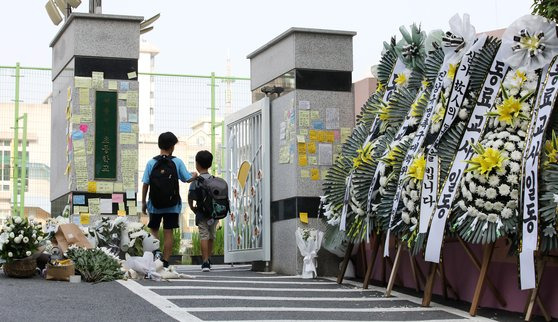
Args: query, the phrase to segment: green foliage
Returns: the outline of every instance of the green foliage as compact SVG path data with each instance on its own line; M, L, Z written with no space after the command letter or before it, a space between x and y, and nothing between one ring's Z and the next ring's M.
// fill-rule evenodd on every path
M37 251L38 247L45 235L42 230L42 227L40 223L21 217L9 217L0 236L0 257L8 262L28 257Z
M66 256L74 261L76 270L79 271L85 281L90 282L100 282L111 281L123 278L124 273L122 272L120 263L114 255L110 255L101 249L99 248L89 249L74 247L72 247L67 251Z
M221 225L216 231L216 238L213 243L213 249L212 254L215 255L224 255L224 229Z
M191 244L192 242L192 247L190 253L190 255L197 256L201 256L201 246L199 232L196 231L192 233Z
M554 21L558 21L558 1L554 0L535 0L532 6L533 10L533 14L542 16Z
M181 230L179 229L173 229L173 237L172 254L175 255L179 255L180 253L180 249L182 237ZM160 229L159 231L160 251L163 252L164 246L164 229Z

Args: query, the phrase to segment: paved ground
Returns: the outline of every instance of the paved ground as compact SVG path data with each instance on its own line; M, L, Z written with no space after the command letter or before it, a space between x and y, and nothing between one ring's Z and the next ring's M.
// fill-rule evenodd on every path
M369 290L363 290L360 283L348 281L338 286L333 279L304 280L297 277L251 272L249 266L222 266L216 267L209 273L201 273L198 266L180 266L179 271L192 275L192 279L174 280L167 282L139 281L122 281L98 284L57 282L47 281L37 278L19 280L7 278L0 272L0 321L176 321L285 321L290 320L327 321L486 321L488 317L501 321L522 321L519 314L490 310L480 310L482 317L472 318L467 314L468 305L450 301L451 307L433 303L431 308L420 307L421 300L420 295L406 294L394 292L392 298L383 298L384 288L372 286Z

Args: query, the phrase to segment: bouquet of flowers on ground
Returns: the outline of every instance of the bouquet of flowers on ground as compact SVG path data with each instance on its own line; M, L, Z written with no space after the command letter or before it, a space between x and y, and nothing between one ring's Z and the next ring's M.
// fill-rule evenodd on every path
M98 282L111 281L123 278L124 274L121 265L121 261L108 249L104 247L88 249L71 245L64 256L74 261L76 270L79 271L84 280L88 282Z
M41 223L38 222L32 218L27 219L17 216L13 216L8 218L1 234L0 235L0 257L9 263L19 259L23 259L32 256L43 242L45 234L43 232Z
M109 217L102 217L96 224L89 229L90 235L95 236L96 242L97 247L104 247L108 249L114 253L119 253L121 244L122 234L126 226L127 221L125 217L118 217L112 221Z

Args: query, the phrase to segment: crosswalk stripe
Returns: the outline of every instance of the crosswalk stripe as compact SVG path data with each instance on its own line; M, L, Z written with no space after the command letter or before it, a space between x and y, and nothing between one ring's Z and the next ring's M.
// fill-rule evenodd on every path
M271 312L273 311L278 312L364 312L368 313L379 312L421 312L434 311L437 309L426 307L408 307L386 308L311 308L289 307L204 307L192 308L180 308L186 312L262 312L260 311Z
M334 285L338 283L329 281L324 281L308 282L303 280L299 281L248 281L226 280L214 280L200 279L194 278L196 279L173 279L173 282L187 282L194 283L205 282L228 283L235 283L258 284L285 284L308 285Z
M215 275L212 273L204 273L200 272L199 274L194 274L190 271L182 270L177 270L177 272L182 273L193 275L195 277L202 276L205 278L209 277L219 279L230 279L249 280L258 279L256 280L265 279L295 279L304 280L299 276L294 276L272 275L261 276L247 277L243 276L225 275ZM319 281L325 281L320 279L319 279Z
M234 290L257 291L272 291L277 292L282 291L305 292L354 292L371 293L376 291L365 290L354 288L332 289L305 288L268 288L246 287L231 287L209 286L144 286L147 288L153 290L174 290L178 289L199 290Z
M402 299L393 297L387 298L370 298L372 297L364 298L349 298L327 297L288 297L266 296L234 296L212 295L161 295L165 298L169 300L188 299L197 300L202 299L213 300L258 300L281 301L321 301L358 302L381 301L397 301Z

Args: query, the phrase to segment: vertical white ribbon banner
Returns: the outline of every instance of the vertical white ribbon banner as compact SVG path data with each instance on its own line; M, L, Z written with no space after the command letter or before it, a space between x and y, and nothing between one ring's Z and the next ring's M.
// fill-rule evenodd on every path
M419 229L419 233L427 233L430 220L434 211L437 195L439 189L438 185L439 163L439 158L437 154L437 148L444 135L456 119L467 93L470 81L470 70L471 64L475 56L479 54L487 39L487 35L483 33L464 55L455 76L450 97L447 104L446 111L441 129L434 143L429 147L426 159L426 164L421 193L420 204Z
M522 250L519 257L520 261L520 274L521 290L536 288L536 283L534 263L534 252L537 248L538 215L539 211L538 199L539 195L538 188L538 173L540 154L543 146L544 134L546 130L558 91L558 59L555 57L547 74L543 89L539 91L539 96L537 102L536 108L533 112L529 137L531 138L530 143L524 153L524 157L523 170L524 178L522 182L523 205L522 236ZM542 71L547 71L544 67Z
M386 86L386 90L382 98L384 102L388 102L396 88L395 80L400 73L404 71L406 67L401 58L398 58L395 64L392 72L388 81L388 85ZM346 219L348 211L350 195L349 192L350 187L352 184L352 176L353 172L352 169L347 181L345 194L344 198L342 211L340 220L339 231L346 231ZM368 135L363 145L364 146L370 142L380 123L379 117L376 116L371 127Z
M398 207L401 194L403 187L403 182L407 174L408 168L417 152L422 145L430 127L432 114L442 91L444 79L448 73L449 63L445 61L439 71L422 118L420 122L416 133L412 140L411 145L403 160L400 174L398 180L398 184L394 198L389 224L387 231L384 248L384 257L389 256L389 247L390 235L395 215Z
M470 160L473 156L472 145L478 142L484 130L487 119L486 113L493 105L497 96L501 84L509 66L504 62L512 53L511 46L501 46L491 66L470 118L464 135L461 142L448 176L445 181L440 195L438 199L430 227L425 254L425 260L431 262L438 263L440 259L441 247L443 239L446 222L448 216L456 194L459 183L467 165L466 160Z

